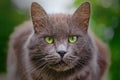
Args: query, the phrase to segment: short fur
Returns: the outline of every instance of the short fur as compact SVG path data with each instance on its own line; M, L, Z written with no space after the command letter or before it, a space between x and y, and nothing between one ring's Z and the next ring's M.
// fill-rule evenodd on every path
M73 15L58 14L54 14L48 15L42 7L36 3L33 3L32 6L31 11L32 21L25 22L24 24L19 26L15 31L10 38L9 48L8 57L8 80L102 80L102 78L107 70L109 59L107 47L99 40L92 35L93 38L90 37L88 32L88 28L90 13L90 4L87 2L81 5L76 11ZM66 49L66 53L62 59L57 52L57 51L60 45L63 45ZM46 43L44 39L47 35L48 36L54 37L55 40L53 44L50 44ZM77 42L76 42L72 44L68 42L68 37L70 36L76 36L78 37Z

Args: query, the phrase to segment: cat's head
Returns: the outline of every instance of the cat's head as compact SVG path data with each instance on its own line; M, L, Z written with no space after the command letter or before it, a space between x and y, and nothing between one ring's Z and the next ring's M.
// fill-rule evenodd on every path
M34 29L34 33L32 37L31 38L29 45L29 51L30 61L35 70L40 72L41 70L44 71L44 69L48 69L52 71L52 70L58 72L66 72L73 69L77 68L81 69L82 67L87 65L90 61L92 57L92 50L93 46L91 42L91 40L88 35L88 27L90 15L90 5L87 1L86 3L84 3L77 9L73 15L58 14L54 14L48 15L45 11L39 4L35 3L32 4L31 12Z

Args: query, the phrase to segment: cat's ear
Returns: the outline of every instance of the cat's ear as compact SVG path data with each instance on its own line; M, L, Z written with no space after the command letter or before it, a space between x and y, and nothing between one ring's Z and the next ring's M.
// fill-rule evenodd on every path
M75 12L72 17L74 22L78 25L76 26L78 26L86 33L88 28L90 15L90 3L88 2L86 2L82 4Z
M31 15L34 28L35 32L36 33L37 33L43 30L46 25L47 27L47 20L48 22L47 18L48 20L48 16L44 9L37 3L35 2L33 2L31 8Z

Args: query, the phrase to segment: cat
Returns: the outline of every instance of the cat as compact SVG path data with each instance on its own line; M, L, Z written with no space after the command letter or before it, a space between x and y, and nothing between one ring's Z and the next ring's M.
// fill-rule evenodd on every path
M16 28L14 33L11 35L9 44L8 57L8 80L102 80L108 68L109 64L109 52L107 46L99 39L92 35L89 34L91 34L88 30L90 14L91 10L90 9L90 3L88 2L83 3L72 15L70 14L47 14L45 10L37 3L33 1L31 8L31 14L32 20L28 21Z

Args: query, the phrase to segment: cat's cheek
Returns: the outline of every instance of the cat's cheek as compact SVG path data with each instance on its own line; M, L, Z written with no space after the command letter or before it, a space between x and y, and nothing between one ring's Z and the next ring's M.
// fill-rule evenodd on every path
M77 55L76 50L77 52L77 46L75 44L71 44L70 46L69 44L68 53L66 54L71 55L77 56L75 55Z

